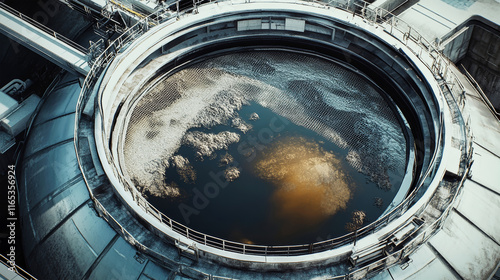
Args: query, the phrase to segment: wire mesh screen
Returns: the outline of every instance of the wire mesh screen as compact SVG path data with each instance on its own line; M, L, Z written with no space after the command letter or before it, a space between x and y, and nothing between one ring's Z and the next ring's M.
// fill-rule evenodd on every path
M363 77L357 73L328 60L307 55L287 52L269 51L230 54L208 59L180 71L165 79L144 94L133 111L128 125L124 153L128 174L140 191L157 196L179 196L178 185L165 179L168 168L178 169L182 180L197 180L190 160L177 155L183 144L195 147L200 160L212 157L215 151L225 149L242 141L248 131L262 128L253 127L252 117L242 117L246 107L261 106L282 119L280 123L290 122L293 126L308 130L344 150L343 159L358 172L366 175L382 189L391 190L393 183L392 177L403 176L406 164L406 141L396 114L376 89ZM232 128L222 132L220 125L228 125ZM256 114L253 118L266 117Z
M353 70L321 57L284 51L255 51L221 55L192 64L161 80L144 92L133 109L127 127L123 154L127 175L154 206L173 219L207 234L248 244L301 244L328 239L360 228L365 224L378 218L384 210L384 201L390 202L396 194L406 169L406 140L400 124L400 114L365 77ZM246 216L244 225L235 213ZM315 231L303 232L303 228L315 228ZM207 208L210 199L218 200Z

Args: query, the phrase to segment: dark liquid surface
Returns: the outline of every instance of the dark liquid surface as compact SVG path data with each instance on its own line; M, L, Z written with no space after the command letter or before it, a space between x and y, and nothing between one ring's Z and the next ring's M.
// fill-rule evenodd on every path
M180 169L171 164L163 170L165 184L176 187L181 195L169 197L148 195L148 201L163 213L195 230L221 238L248 243L268 245L301 244L315 242L339 236L377 219L391 202L399 188L405 169L405 140L394 113L368 82L348 70L328 61L303 55L270 53L232 54L202 62L169 77L165 81L192 91L192 81L185 82L190 71L197 73L188 77L209 85L199 87L200 96L210 91L210 84L218 87L217 80L230 79L226 91L245 96L246 100L228 117L213 125L190 125L182 137L194 133L215 135L229 132L239 136L239 140L201 156L199 147L183 140L180 145L170 156L180 155L189 161L188 168ZM353 214L356 210L364 212L362 222L353 220ZM226 170L237 170L238 175L228 180ZM235 124L236 119L246 126L246 130ZM277 91L268 93L266 86L271 86ZM354 160L352 154L357 155L359 160ZM325 79L330 74L333 79ZM297 62L304 63L302 68ZM150 139L155 141L156 134Z

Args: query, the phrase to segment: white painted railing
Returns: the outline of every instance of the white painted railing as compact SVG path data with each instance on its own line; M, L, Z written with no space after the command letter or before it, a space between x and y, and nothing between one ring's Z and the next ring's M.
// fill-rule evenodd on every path
M442 151L443 141L443 115L441 111L439 129L431 162L419 184L405 200L387 214L374 222L356 231L343 236L315 243L291 246L270 246L252 245L226 240L196 231L166 216L149 203L134 186L129 185L121 172L112 163L114 176L119 179L124 188L131 193L136 203L147 212L174 231L202 244L214 247L222 250L244 254L274 256L290 256L310 254L334 249L368 235L401 216L418 198L417 193L426 184L428 178L433 178L438 167L437 160ZM326 3L311 1L301 1L300 4L331 9L335 8L345 10L362 19L380 27L386 32L408 47L436 77L442 79L449 85L461 85L457 78L448 68L451 62L445 57L430 43L410 26L393 15L378 8L370 9L368 3L359 1L345 0L333 0ZM80 143L78 130L82 115L83 109L91 95L95 94L97 83L105 68L115 57L119 50L147 31L152 18L161 18L156 15L153 17L145 18L129 29L109 45L95 61L83 85L77 108L75 131L75 146L79 163L91 197L99 213L127 240L142 251L166 262L175 262L158 254L140 243L121 226L106 210L95 197L86 177L84 168L81 163L78 153ZM209 3L194 2L193 6L186 10L179 12L175 16L179 17L188 12L199 12L198 7ZM463 95L463 88L451 86L451 90L458 96ZM112 154L106 149L106 157L109 162L116 162ZM103 141L109 138L109 132L105 128L103 132ZM100 100L102 96L98 96L100 114L103 114ZM352 272L365 275L371 271L368 267L365 274L361 271ZM255 1L257 5L264 1ZM436 221L442 221L441 217ZM438 227L433 226L432 230ZM359 279L353 275L354 279ZM469 150L470 146L466 145ZM470 158L466 159L470 162Z

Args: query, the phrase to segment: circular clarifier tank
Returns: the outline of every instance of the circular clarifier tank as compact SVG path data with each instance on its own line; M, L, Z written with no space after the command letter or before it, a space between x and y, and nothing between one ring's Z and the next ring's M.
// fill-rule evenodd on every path
M232 241L250 244L275 245L307 244L340 236L358 229L377 219L389 206L398 192L407 170L412 141L407 122L388 93L356 70L327 57L305 52L267 49L242 51L211 56L188 63L173 71L157 73L157 78L140 92L128 111L122 157L125 175L153 206L167 216L197 231Z
M289 3L278 6L270 4L216 7L208 5L180 20L160 24L121 49L114 60L106 66L95 87L97 106L95 118L95 134L98 153L113 190L130 212L159 237L172 243L180 250L193 250L198 257L238 267L244 264L259 270L292 269L340 261L352 253L348 245L379 231L389 233L407 222L407 218L398 219L424 195L431 184L430 172L439 162L440 100L436 98L437 81L428 82L406 53L404 45L392 45L362 28L363 22L352 24L341 20L329 10ZM377 34L392 41L382 29ZM279 257L270 261L269 256Z

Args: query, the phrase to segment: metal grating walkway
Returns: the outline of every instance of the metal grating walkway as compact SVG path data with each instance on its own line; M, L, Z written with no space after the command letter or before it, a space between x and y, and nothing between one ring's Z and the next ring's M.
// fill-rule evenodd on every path
M36 21L22 14L0 2L0 32L17 41L26 47L66 70L86 76L90 69L87 57L86 49L48 28L42 25Z

